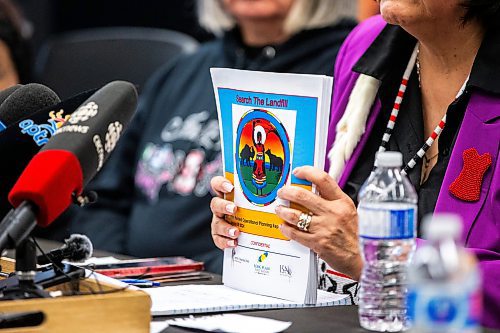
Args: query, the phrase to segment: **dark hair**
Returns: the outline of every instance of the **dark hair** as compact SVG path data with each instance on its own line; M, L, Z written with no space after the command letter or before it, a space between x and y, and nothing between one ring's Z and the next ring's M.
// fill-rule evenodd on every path
M496 27L500 27L500 0L463 0L462 3L463 7L466 9L466 13L463 18L463 22L466 23L472 20L476 19L480 22L487 28Z
M18 8L9 0L0 0L0 40L4 42L7 46L21 83L27 83L31 80L32 60L32 50L29 36L26 36L26 22Z

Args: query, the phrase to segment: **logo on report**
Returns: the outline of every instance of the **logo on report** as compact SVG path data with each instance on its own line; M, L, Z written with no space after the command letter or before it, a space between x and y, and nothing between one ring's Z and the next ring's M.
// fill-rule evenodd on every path
M237 254L237 249L235 248L233 248L231 252L231 263L234 268L235 263L236 264L249 264L250 260L247 259L238 255Z
M265 206L270 204L276 199L278 189L284 185L289 175L290 167L290 144L288 134L284 126L271 112L261 109L252 109L245 113L240 120L237 128L235 152L235 167L243 194L250 203L259 206Z
M271 269L270 266L263 264L266 259L268 258L269 254L268 252L263 252L257 259L257 263L254 264L254 269L256 274L263 275L269 275Z
M288 265L280 265L280 275L285 277L292 278L292 270L290 266Z
M48 141L64 123L70 119L71 115L64 115L64 110L61 109L59 112L51 111L49 114L49 119L47 120L47 124L35 124L33 120L29 119L24 120L19 123L19 127L21 128L21 133L26 134L32 137L35 143L39 146L41 146L48 142Z
M265 252L258 257L258 262L264 262L268 256L268 252Z

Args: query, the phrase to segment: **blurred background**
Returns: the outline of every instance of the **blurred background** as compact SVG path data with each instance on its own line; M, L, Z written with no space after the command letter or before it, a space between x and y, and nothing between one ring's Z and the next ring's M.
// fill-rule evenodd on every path
M46 39L52 35L73 30L98 27L123 26L138 26L170 29L182 32L192 36L199 41L209 40L212 36L200 27L196 18L195 5L196 0L170 0L166 1L148 0L139 1L135 0L79 1L55 0L13 0L17 4L31 23L33 28L33 39L34 45L37 49Z

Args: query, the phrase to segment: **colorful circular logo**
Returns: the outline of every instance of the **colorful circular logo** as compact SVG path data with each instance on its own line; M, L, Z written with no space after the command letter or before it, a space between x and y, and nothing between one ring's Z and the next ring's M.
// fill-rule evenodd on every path
M277 192L285 183L288 177L290 169L290 147L288 135L282 123L271 113L265 110L257 109L252 109L245 113L240 120L237 128L235 156L237 172L242 191L248 201L255 205L263 206L272 203L276 198Z

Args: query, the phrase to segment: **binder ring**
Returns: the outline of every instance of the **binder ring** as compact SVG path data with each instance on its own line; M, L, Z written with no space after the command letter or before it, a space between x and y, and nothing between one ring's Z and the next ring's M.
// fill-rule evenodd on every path
M297 225L298 229L302 231L307 232L312 220L312 213L306 213L302 212L299 218Z

